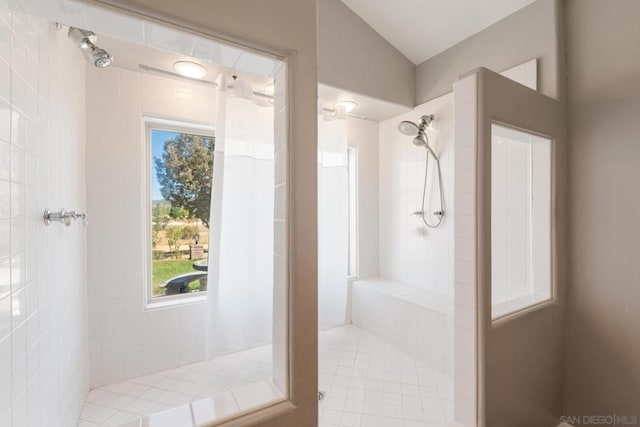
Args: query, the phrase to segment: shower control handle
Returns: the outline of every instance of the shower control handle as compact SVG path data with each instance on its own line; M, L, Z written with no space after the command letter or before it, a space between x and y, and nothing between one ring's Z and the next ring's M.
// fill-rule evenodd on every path
M77 214L77 219L82 219L83 221L84 226L87 227L88 225L88 221L86 213L81 213Z
M49 225L53 222L58 222L62 223L66 226L70 226L72 220L82 219L85 225L88 225L87 216L85 213L80 213L76 211L69 211L62 209L57 212L53 212L49 209L46 209L43 214L43 218L45 225Z
M444 211L442 210L438 210L440 211L436 211L435 210L434 215L440 218L442 218L444 215Z
M76 211L72 211L69 213L72 219L75 220L82 219L85 226L89 225L88 224L87 216L86 213L80 213Z
M444 216L444 211L442 210L437 210L439 211L434 211L433 214L438 217L441 218ZM413 211L412 215L421 216L425 213L421 210L418 210L414 212Z

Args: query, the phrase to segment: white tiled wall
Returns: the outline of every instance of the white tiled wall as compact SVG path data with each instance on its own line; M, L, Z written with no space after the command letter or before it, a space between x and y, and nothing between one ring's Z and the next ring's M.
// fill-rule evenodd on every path
M380 123L379 138L379 220L380 276L402 283L447 295L453 296L453 144L453 94L448 94L419 106L410 112ZM426 228L420 217L411 214L421 208L425 166L425 148L413 146L411 137L402 134L396 129L401 120L418 121L422 115L435 114L435 120L427 130L430 143L436 153L440 156L445 204L445 219L438 229ZM432 158L429 164L430 184L428 188L426 211L431 212L439 209L437 188L432 179L436 173L435 164Z
M87 68L87 199L91 225L88 238L90 377L92 387L103 385L200 360L204 357L205 343L206 302L149 311L145 310L145 289L144 274L147 262L144 256L145 201L148 196L144 187L146 167L143 114L212 124L215 116L216 93L213 86L160 77L111 67L106 69Z
M491 168L492 196L492 303L497 303L523 296L530 292L531 264L531 232L530 228L531 216L531 164L529 144L508 138L504 135L497 135L494 130L492 146L492 163Z
M86 296L86 229L77 222L67 228L60 224L44 225L41 215L45 208L85 210L85 62L80 53L55 26L25 15L20 1L0 2L0 425L30 425L67 426L75 424L88 388Z
M531 168L531 202L532 206L531 215L532 262L533 280L533 294L550 296L551 292L551 169L552 162L551 157L552 142L542 137L532 137Z
M448 94L416 107L410 112L381 123L379 127L379 268L381 277L405 289L399 293L409 293L422 303L389 296L388 293L378 293L366 286L353 291L354 320L361 322L372 316L386 317L380 313L388 313L401 328L391 332L388 338L412 355L446 376L453 377L453 231L454 216L453 195L453 94ZM433 229L426 226L420 217L411 213L421 209L425 171L426 149L413 145L411 137L402 134L396 129L401 120L418 121L422 115L435 114L435 121L426 129L430 145L439 156L444 196L445 217L440 227ZM430 158L425 212L433 212L440 209L436 177L437 171L434 159ZM377 300L381 300L384 311L368 305ZM375 322L365 322L376 334ZM363 299L367 308L360 310ZM429 219L435 221L432 214Z
M454 316L454 352L455 356L454 381L455 398L454 400L455 420L468 427L475 427L477 420L476 414L477 410L476 401L477 397L476 346L476 323L476 270L477 266L476 251L476 143L477 105L476 84L477 76L474 74L455 83L454 90L456 107L455 118L456 143L455 148L455 184L456 214L454 218L455 225L454 282L455 291Z

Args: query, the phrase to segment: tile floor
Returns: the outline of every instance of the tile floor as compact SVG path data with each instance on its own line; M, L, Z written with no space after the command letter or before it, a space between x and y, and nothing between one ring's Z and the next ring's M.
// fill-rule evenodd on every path
M262 389L270 386L269 378L271 374L272 365L271 361L272 355L271 346L268 345L217 358L211 361L191 364L95 389L88 394L78 425L82 427L111 426L119 426L141 417L180 406L214 396L225 398L241 410L252 400L247 387Z
M319 368L319 389L327 393L319 405L320 426L395 427L443 427L453 424L453 380L445 377L386 341L352 325L348 325L320 333Z
M445 427L451 424L453 416L453 382L391 344L353 325L348 325L321 332L319 353L320 375L319 379L320 389L326 393L319 407L320 427L345 426L372 427L403 426ZM162 411L178 416L182 412L189 413L189 402L196 422L213 411L220 416L264 402L273 388L269 379L271 371L271 346L265 346L211 360L193 364L93 390L88 394L78 427L121 426L139 418ZM271 396L278 397L277 387Z

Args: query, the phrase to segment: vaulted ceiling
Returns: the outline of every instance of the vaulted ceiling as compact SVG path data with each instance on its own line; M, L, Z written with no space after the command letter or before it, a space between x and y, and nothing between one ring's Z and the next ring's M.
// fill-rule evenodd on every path
M415 64L420 63L499 21L509 15L533 2L535 0L342 0L344 3Z

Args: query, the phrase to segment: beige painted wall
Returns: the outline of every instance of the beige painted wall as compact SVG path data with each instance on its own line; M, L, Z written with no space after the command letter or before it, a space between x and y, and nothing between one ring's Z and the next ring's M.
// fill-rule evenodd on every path
M543 94L553 97L562 97L558 76L559 57L558 40L559 33L557 23L562 0L539 0L417 66L416 75L416 104L420 104L451 91L453 82L461 75L479 67L484 67L499 72L534 58L539 58L538 69L538 88Z
M291 184L289 188L289 217L288 240L290 257L289 272L290 289L288 295L292 305L288 314L290 325L290 399L293 405L282 405L277 408L289 411L265 422L261 414L253 415L245 421L251 425L279 426L313 426L317 421L317 210L316 204L317 186L317 98L316 5L314 0L226 0L206 1L190 0L177 3L173 0L100 0L99 3L117 6L232 41L260 47L288 56L289 90L287 109L289 116L289 159L288 180Z
M415 66L393 46L343 3L339 0L318 0L318 78L321 83L342 89L412 108L415 104Z
M633 0L610 2L595 0L567 0L570 149L571 279L569 292L564 409L565 415L601 414L640 415L640 336L637 329L640 324L640 232L638 226L640 215L640 120L640 57L638 49L640 41L640 2Z

